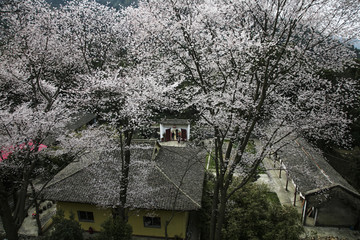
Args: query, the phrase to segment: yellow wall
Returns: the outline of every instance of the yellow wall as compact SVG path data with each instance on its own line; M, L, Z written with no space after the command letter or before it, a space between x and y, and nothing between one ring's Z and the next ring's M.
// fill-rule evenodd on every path
M128 222L133 228L133 235L143 236L164 237L165 235L165 224L166 220L170 219L172 213L171 211L157 210L132 210L127 213L129 217ZM94 205L77 203L63 202L57 202L57 208L63 210L66 218L70 218L69 217L72 211L75 218L81 225L84 230L88 230L90 226L95 231L101 231L101 224L111 216L111 209L101 208ZM168 236L173 237L177 236L181 238L185 238L186 234L186 229L188 221L188 212L176 212L168 227ZM161 228L156 228L144 227L143 218L144 216L159 217L161 218ZM77 211L82 211L93 212L94 218L94 222L81 222L79 221Z
M133 210L128 213L129 217L128 222L133 228L133 235L144 236L165 237L165 224L166 220L170 219L171 215L171 211L155 210ZM186 230L188 219L188 212L175 212L174 218L171 221L168 227L168 236L173 237L177 236L181 238L185 238L186 234ZM143 218L144 216L159 217L161 218L161 228L154 228L144 227Z
M101 224L111 216L111 210L109 209L101 208L94 205L77 203L63 202L57 202L57 208L63 210L66 218L70 218L69 217L72 211L77 222L78 220L81 225L82 229L87 230L88 230L90 226L95 231L100 231L101 229ZM87 222L79 221L77 211L82 211L93 212L94 218L94 222Z

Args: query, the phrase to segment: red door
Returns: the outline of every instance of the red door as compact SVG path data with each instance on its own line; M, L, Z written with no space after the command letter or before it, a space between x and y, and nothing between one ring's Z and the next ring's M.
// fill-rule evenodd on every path
M166 129L165 141L170 141L170 129Z
M185 140L183 141L187 140L187 130L185 129L181 129L181 134L182 140Z

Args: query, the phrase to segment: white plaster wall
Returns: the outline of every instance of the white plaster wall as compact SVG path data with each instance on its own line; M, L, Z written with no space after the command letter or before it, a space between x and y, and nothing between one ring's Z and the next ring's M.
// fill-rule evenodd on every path
M180 129L186 129L187 131L187 138L189 141L190 137L190 125L174 125L164 124L160 124L160 141L162 137L166 130L167 129L173 129L174 126L176 126L176 129L182 130Z

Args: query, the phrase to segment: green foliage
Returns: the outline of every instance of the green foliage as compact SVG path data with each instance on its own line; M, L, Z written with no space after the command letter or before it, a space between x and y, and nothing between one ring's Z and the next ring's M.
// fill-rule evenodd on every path
M127 223L123 221L120 217L111 218L106 221L102 224L102 228L97 239L100 240L131 240L132 230L132 226Z
M206 164L209 164L209 169L211 170L215 170L215 157L214 152L213 152L209 153L208 153L206 157ZM255 154L256 152L255 144L253 140L250 140L247 145L245 151L252 154ZM233 147L235 150L238 146L238 144L237 143L233 143ZM264 171L261 169L259 169L258 173L262 173ZM224 139L226 140L224 141L228 143L229 141L228 139ZM210 154L210 158L209 159L209 154ZM210 163L207 162L210 161Z
M223 238L231 240L238 239L262 239L266 240L275 239L285 239L292 240L299 239L299 235L303 232L303 228L300 222L300 217L295 208L289 207L284 207L280 205L278 200L272 192L271 194L265 185L249 184L234 194L228 204L226 214L226 222L223 229Z
M222 234L224 240L234 240L239 239L244 240L251 239L268 240L281 239L292 240L299 239L299 235L303 232L303 228L300 222L300 217L295 208L291 207L284 207L280 205L280 201L277 197L276 193L270 192L266 185L259 185L255 183L251 183L238 191L232 196L227 205L225 222ZM213 175L208 175L204 185L203 193L202 208L199 213L201 221L200 225L202 240L209 239L210 216L212 204L211 198L213 190ZM238 181L234 180L235 184Z
M61 209L59 210L58 210L56 215L53 217L54 227L48 238L48 240L81 240L83 239L82 230L80 224L76 221L74 220L74 216L72 212L69 219L65 219L64 214L64 213Z
M245 151L249 153L254 154L256 153L255 142L253 140L249 140L249 141L246 147Z
M211 170L215 170L215 157L213 153L211 152L212 153L208 153L206 157L206 162L207 166L209 163L209 169ZM211 162L208 162L209 161Z

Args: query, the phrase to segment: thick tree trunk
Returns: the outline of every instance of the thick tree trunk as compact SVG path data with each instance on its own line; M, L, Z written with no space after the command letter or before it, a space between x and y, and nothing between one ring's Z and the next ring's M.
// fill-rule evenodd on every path
M215 183L214 189L214 193L212 201L211 219L210 224L210 237L209 235L210 240L214 240L215 235L215 231L217 223L217 217L219 198L219 188L217 180Z
M221 240L221 235L223 223L224 223L226 206L227 198L227 189L223 188L222 190L221 188L221 196L220 200L219 209L217 217L217 222L216 227L214 240Z
M24 220L25 216L25 206L27 195L28 182L27 181L23 183L20 189L17 194L17 198L16 207L14 213L15 220L18 225L21 225Z
M4 214L7 216L1 216L3 224L4 229L6 233L6 238L9 240L18 240L19 238L18 234L18 230L14 221L12 218L12 215L11 218L8 214Z
M28 187L30 183L29 179L34 170L37 163L37 158L36 158L32 160L30 158L30 152L32 151L28 151L27 154L26 158L31 164L29 168L23 170L23 178L21 184L20 190L17 193L17 200L15 210L13 214L15 221L18 226L21 226L24 220L26 213L26 203Z
M42 234L42 227L40 219L40 215L39 210L40 210L38 201L35 198L36 217L35 215L36 219L36 221L38 229L38 236L41 236Z
M128 184L129 171L130 159L130 150L126 150L125 153L125 163L123 166L121 180L120 200L121 205L119 210L120 216L122 220L127 221L125 205L126 205L127 194Z
M6 238L9 240L18 240L18 227L16 224L15 220L12 215L12 211L10 206L9 206L7 197L2 195L0 197L0 214L4 229L6 233Z
M121 188L120 189L120 205L117 211L120 217L123 221L127 222L127 216L125 206L126 206L127 192L128 186L129 170L131 158L131 156L130 147L133 133L130 129L130 131L125 131L124 134L125 139L123 144L122 138L121 136L122 152L121 150L122 158L122 166L120 184Z
M210 226L210 240L215 240L216 236L217 227L219 223L218 219L219 211L219 204L223 187L224 187L223 182L224 184L224 176L226 172L226 167L224 163L223 152L222 150L224 141L223 140L219 135L219 133L215 127L215 133L217 136L215 144L215 158L216 176L213 199L212 204L212 208ZM228 154L226 154L225 158L226 160L226 158Z
M16 203L18 201L17 190L10 190L10 192L12 192L11 196L12 194L12 199L13 203ZM12 211L15 211L15 206L16 208L15 204L13 204L12 209Z
M168 226L170 223L170 221L166 221L165 224L165 240L168 240Z
M42 234L42 227L40 219L40 215L39 210L40 210L38 200L37 202L37 197L35 189L32 183L30 183L31 189L32 189L32 193L34 200L35 207L36 211L36 216L35 214L36 220L36 221L38 229L38 236L41 236Z
M35 167L37 161L32 161L29 169L25 170L22 175L23 177L21 181L20 188L15 194L17 196L13 199L15 200L13 210L10 206L9 201L9 194L12 195L6 191L4 186L2 182L0 182L0 213L5 231L7 236L8 240L18 240L18 231L22 224L26 215L26 211L25 207L27 195L27 190L29 183L29 178ZM27 154L26 159L29 159L30 150Z

